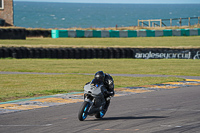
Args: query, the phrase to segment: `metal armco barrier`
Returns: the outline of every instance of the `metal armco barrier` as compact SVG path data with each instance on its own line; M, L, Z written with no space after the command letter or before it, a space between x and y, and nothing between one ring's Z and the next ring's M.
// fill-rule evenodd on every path
M191 49L180 49L160 48L36 48L16 47L0 47L0 58L15 58L19 59L26 58L44 58L65 59L85 59L100 58L104 59L115 58L124 58L143 59L200 59L200 48L196 49L195 48Z

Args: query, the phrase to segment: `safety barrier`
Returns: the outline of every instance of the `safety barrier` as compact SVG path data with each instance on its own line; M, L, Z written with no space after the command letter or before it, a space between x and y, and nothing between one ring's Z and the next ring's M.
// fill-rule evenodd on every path
M1 30L0 28L0 39L26 39L26 30L24 29L9 29L11 28L6 29L2 28Z
M200 48L198 49L192 48L194 49L180 49L160 48L37 48L17 47L0 47L0 58L15 58L19 59L24 58L46 58L67 59L83 59L102 58L106 59L113 58L127 58L148 59L164 59L162 58L168 59L172 58L183 59L191 59L195 58L196 59L200 59Z
M138 30L124 30L120 31L114 30L104 30L100 31L96 30L53 30L46 30L26 29L15 29L17 28L11 29L13 28L6 29L2 28L1 30L0 28L0 39L26 39L26 37L47 37L58 38L63 37L61 38L71 37L75 38L76 37L81 38L86 37L84 38L89 38L96 37L94 38L99 38L118 37L116 38L122 37L126 38L127 37L152 37L171 36L196 36L200 35L200 29L178 29L174 30L170 29L162 30L144 30L146 29Z
M123 31L115 30L78 30L52 30L51 33L52 38L73 37L73 38L78 37L76 38L89 37L97 37L101 38L112 37L153 37L170 36L196 36L200 35L200 29L198 28L194 29L176 29L154 30L148 30L144 29L138 30L121 30Z
M30 29L26 29L26 37L51 37L51 30L42 30Z
M51 37L51 30L43 30L29 29L31 30L27 29L11 28L1 28L0 31L0 39L26 39L26 37Z

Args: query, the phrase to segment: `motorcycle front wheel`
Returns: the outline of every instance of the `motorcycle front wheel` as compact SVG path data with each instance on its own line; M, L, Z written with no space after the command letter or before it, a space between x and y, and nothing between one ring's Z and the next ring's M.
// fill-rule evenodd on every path
M80 109L78 114L78 118L80 121L84 121L86 118L88 114L88 110L90 106L90 103L85 101L84 101Z

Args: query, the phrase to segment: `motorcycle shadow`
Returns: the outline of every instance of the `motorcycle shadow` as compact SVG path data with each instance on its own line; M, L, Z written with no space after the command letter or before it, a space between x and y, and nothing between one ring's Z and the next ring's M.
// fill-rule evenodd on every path
M169 117L167 116L140 116L136 117L132 116L126 116L122 117L107 117L100 119L95 119L90 121L100 121L115 120L133 120L136 119L134 120L141 119L163 119Z

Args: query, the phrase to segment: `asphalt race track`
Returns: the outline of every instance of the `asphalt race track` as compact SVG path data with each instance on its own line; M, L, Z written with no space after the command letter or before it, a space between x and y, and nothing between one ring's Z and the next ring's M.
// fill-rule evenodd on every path
M200 86L188 86L190 87L185 87L173 89L163 89L163 90L125 96L115 97L111 100L111 104L107 113L103 119L97 119L93 116L88 116L86 120L82 122L79 121L77 117L78 112L81 102L49 107L47 108L34 109L25 111L21 111L12 113L0 114L0 132L3 133L77 133L84 132L82 133L97 132L119 132L119 133L123 132L152 133L152 132L167 133L192 133L200 131L200 108L199 104L200 100Z

